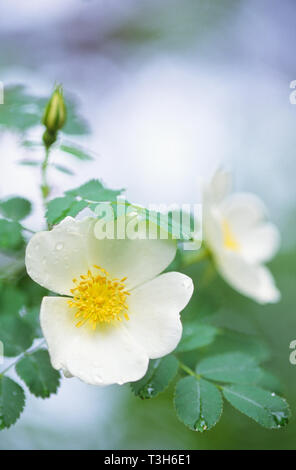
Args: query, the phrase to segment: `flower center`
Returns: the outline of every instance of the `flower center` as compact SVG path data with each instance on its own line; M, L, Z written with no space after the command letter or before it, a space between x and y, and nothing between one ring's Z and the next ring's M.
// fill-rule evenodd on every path
M99 266L93 265L97 272L95 275L89 270L86 275L80 275L81 280L73 279L74 287L70 291L74 297L68 301L69 306L76 309L75 319L78 319L77 328L88 322L91 324L91 328L95 330L98 324L106 323L110 323L114 321L122 321L123 317L127 320L130 320L127 312L128 308L126 301L127 297L130 293L126 289L124 282L127 278L120 279L110 279L108 272Z
M228 249L234 251L239 251L240 247L240 246L235 237L230 227L228 222L224 219L222 223L222 227L224 242L224 246Z

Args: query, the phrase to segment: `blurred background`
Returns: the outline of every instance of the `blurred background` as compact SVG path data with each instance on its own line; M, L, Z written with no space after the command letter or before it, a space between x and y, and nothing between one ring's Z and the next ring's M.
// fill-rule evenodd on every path
M0 32L0 79L5 85L24 84L32 95L49 95L55 82L62 83L66 91L76 97L79 111L88 121L90 133L70 138L93 152L96 159L86 164L58 152L54 156L56 162L71 167L76 175L53 172L49 174L54 196L93 177L101 178L111 188L127 187L127 198L138 203L200 203L201 185L221 165L234 171L236 189L257 193L266 203L272 219L281 227L283 248L271 266L284 298L278 305L261 307L226 288L223 303L226 323L238 322L240 329L260 332L272 348L273 356L270 366L280 372L286 396L295 410L296 367L289 364L289 343L296 338L295 279L296 247L295 242L295 134L296 106L290 103L290 82L296 79L294 52L296 3L292 0L280 2L273 0L124 0L45 0L41 2L10 0L1 3ZM198 434L188 430L176 419L170 398L171 390L151 401L142 401L132 396L128 386L101 389L89 386L74 379L64 379L58 395L45 401L30 397L24 413L16 425L0 434L0 449L176 449L295 448L296 421L294 417L286 430L266 431L227 406L219 424L210 433ZM12 130L0 133L0 198L18 193L34 201L35 211L25 225L40 230L42 210L39 194L39 173L37 169L19 165L18 161L30 157L32 150L21 145L19 134ZM29 138L41 137L41 127L35 126L29 132Z

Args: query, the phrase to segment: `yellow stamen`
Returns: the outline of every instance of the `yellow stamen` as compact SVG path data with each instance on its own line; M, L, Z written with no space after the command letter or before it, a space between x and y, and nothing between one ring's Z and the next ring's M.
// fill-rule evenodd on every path
M228 249L234 251L238 251L240 250L240 246L236 239L235 238L231 229L228 222L224 219L222 223L222 228L224 240L224 246Z
M120 280L110 279L108 272L95 264L94 268L100 272L98 274L94 274L89 270L86 275L80 275L81 281L73 280L75 287L69 291L73 294L72 300L68 300L68 305L76 310L75 317L79 320L75 327L80 327L88 321L94 331L98 324L109 324L114 321L122 322L122 317L129 320L127 312L128 308L126 301L127 296L131 294L126 289L124 282L127 278L126 277Z

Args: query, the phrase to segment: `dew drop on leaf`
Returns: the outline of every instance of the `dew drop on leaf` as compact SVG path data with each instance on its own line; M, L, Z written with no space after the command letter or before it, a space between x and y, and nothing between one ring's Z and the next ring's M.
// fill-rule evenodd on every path
M206 431L208 427L207 423L202 415L201 416L197 421L196 421L194 425L194 429L197 431L202 432Z
M148 397L152 397L154 393L154 387L153 387L149 384L148 384L145 390L145 395Z
M287 413L286 413L282 411L278 411L277 413L275 410L272 414L274 421L277 427L281 427L285 426L288 422L288 417Z

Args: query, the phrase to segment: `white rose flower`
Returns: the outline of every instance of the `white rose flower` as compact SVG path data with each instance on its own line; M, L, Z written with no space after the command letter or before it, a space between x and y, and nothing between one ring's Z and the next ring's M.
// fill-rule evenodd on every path
M96 219L89 217L80 221L68 217L52 230L38 233L32 237L27 247L26 256L26 265L28 273L34 281L63 297L45 297L42 302L40 316L41 326L47 343L52 364L55 369L62 369L66 377L75 376L88 383L97 385L120 384L138 380L144 376L147 370L149 359L160 358L174 350L181 338L182 326L179 315L191 298L193 291L193 284L191 279L185 275L175 272L160 274L173 260L176 250L176 243L172 240L148 240L110 239L98 240L94 234Z
M278 230L275 226L266 220L266 210L261 200L252 194L244 193L230 193L231 185L231 177L229 173L218 170L209 185L205 188L203 196L204 230L204 238L207 246L212 254L218 270L224 279L236 290L260 303L273 303L279 301L280 293L275 284L271 273L263 264L271 259L278 249L280 238Z

